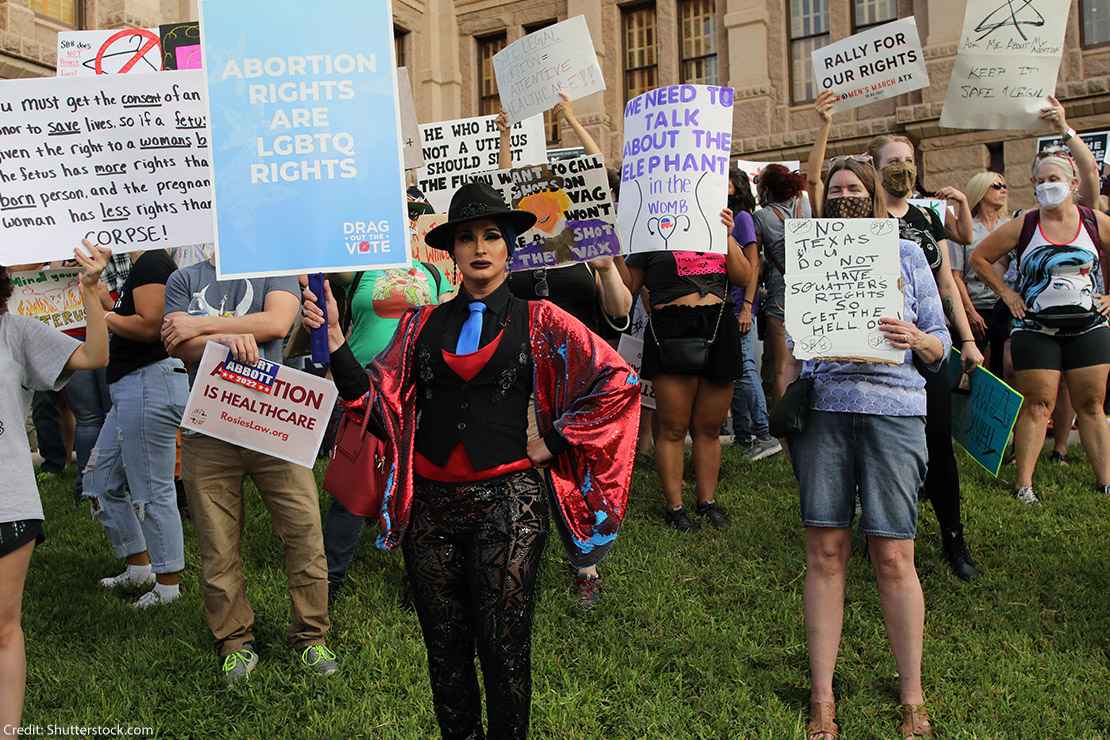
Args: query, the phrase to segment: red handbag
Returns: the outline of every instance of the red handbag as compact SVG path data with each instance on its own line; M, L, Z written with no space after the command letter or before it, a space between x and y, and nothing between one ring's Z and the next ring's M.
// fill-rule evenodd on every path
M386 445L367 428L370 413L363 402L347 406L341 418L332 455L325 474L324 489L354 515L377 518L380 512L387 480L386 474L388 466Z

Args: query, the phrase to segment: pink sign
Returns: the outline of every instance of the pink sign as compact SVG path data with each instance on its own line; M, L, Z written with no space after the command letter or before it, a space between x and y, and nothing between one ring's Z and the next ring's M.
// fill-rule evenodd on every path
M198 44L179 47L175 50L178 70L195 69L202 69L201 52L201 46Z

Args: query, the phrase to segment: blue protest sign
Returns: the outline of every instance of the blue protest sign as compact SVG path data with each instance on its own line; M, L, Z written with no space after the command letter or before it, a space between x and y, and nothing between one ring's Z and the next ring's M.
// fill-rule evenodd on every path
M984 367L980 367L971 373L962 385L961 353L953 348L948 361L949 376L952 389L952 418L953 438L972 458L992 475L997 477L1002 465L1009 439L1023 402L1023 396Z
M207 72L214 181L217 269L220 279L376 269L409 265L410 261L391 1L331 0L324 23L318 4L253 0L204 0L200 3L204 68Z

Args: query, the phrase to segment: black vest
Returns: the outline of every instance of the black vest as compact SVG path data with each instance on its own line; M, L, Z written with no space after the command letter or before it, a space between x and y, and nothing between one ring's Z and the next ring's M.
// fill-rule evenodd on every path
M417 338L415 368L417 387L417 414L416 450L435 465L444 466L453 450L461 441L475 470L483 470L527 458L528 407L533 389L533 367L529 334L528 302L510 298L506 313L507 318L499 346L484 368L469 382L463 381L448 365L443 357L444 331L449 309L447 304L433 311Z

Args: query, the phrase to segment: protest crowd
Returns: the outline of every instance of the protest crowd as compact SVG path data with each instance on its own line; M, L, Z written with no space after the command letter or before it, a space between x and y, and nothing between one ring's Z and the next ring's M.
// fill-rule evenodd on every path
M496 139L496 150L447 161L416 144L420 165L408 162L404 84L366 55L296 56L314 44L310 33L286 57L248 58L212 3L202 3L207 78L183 76L152 105L201 105L203 123L176 127L211 144L210 163L181 189L210 188L213 239L152 242L145 218L103 208L72 228L35 232L39 243L78 234L59 247L8 249L33 217L5 218L0 301L0 727L19 726L26 688L23 588L37 548L51 546L38 487L65 471L72 448L79 472L73 496L100 524L120 567L93 586L131 594L144 615L181 607L182 581L198 583L221 678L235 685L260 667L242 550L244 478L257 486L281 545L291 611L286 639L308 674L324 677L360 670L329 645L329 609L355 589L347 577L364 539L396 557L423 636L435 719L444 738L526 738L532 700L532 628L543 548L555 539L580 611L602 610L621 594L605 589L606 558L619 549L635 464L656 472L657 523L692 538L707 527L744 536L719 493L724 444L755 466L780 454L789 458L805 540L804 621L810 673L806 735L821 740L839 737L834 687L850 560L862 534L897 669L898 736L933 737L922 668L926 607L914 556L922 501L931 502L953 588L980 577L973 531L966 530L957 457L967 453L992 474L1015 465L1014 499L1038 506L1037 464L1065 465L1074 423L1099 496L1110 497L1110 438L1105 407L1110 360L1110 287L1100 261L1110 232L1103 168L1051 92L998 107L998 126L1058 136L1023 172L982 171L927 193L914 140L879 134L860 152L828 158L829 134L847 107L907 92L902 68L921 57L920 47L863 60L857 74L837 74L812 105L820 127L804 167L768 161L750 173L733 145L733 90L682 84L653 89L627 102L622 160L609 162L575 113L574 101L605 87L600 70L507 99L499 116L447 123ZM297 109L290 119L309 127L350 126L368 104L396 108L396 124L369 144L346 133L276 136L279 106L324 101L333 108ZM546 112L575 133L582 150L569 158L528 161L519 137ZM23 314L21 296L56 275L68 285L72 326ZM303 247L282 261L248 245L263 221ZM219 112L255 78L260 132ZM244 187L291 187L289 198L257 206L235 200ZM1033 183L1036 207L1011 209L1007 187L1019 177ZM349 215L316 219L305 199L313 187ZM14 82L0 82L0 118L19 116L6 101L32 99ZM505 75L530 54L527 37L506 49ZM195 533L201 571L186 571L186 532ZM49 198L10 202L4 176L4 207L47 210ZM361 175L387 181L367 208ZM853 83L887 74L899 79L859 92ZM393 82L370 104L368 78ZM425 145L442 135L443 123L422 127ZM38 458L20 427L30 414ZM90 165L118 175L124 166L92 159ZM973 430L988 410L999 429ZM301 81L354 79L325 89Z

